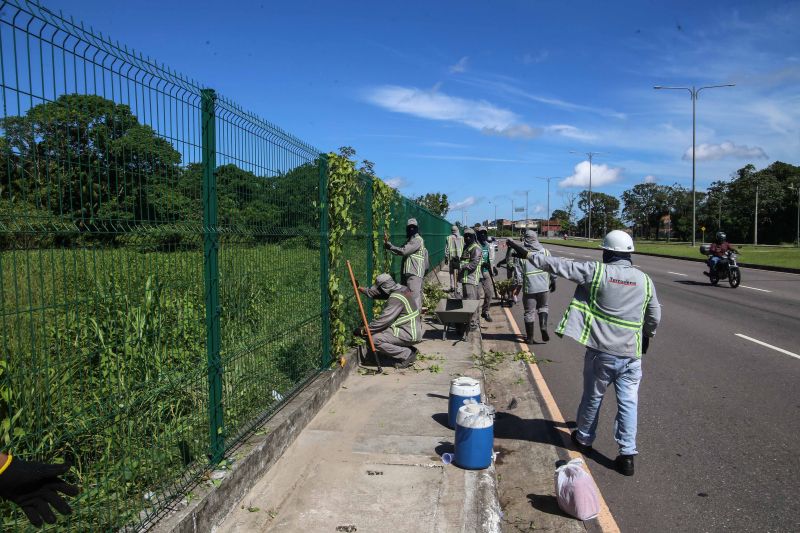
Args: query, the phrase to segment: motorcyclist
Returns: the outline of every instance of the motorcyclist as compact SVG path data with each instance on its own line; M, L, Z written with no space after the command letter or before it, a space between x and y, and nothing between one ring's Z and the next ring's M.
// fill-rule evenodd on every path
M720 231L716 233L715 242L710 244L709 251L709 257L706 264L709 266L709 271L703 273L709 277L716 269L718 263L724 258L725 258L728 251L739 252L727 240L726 232Z

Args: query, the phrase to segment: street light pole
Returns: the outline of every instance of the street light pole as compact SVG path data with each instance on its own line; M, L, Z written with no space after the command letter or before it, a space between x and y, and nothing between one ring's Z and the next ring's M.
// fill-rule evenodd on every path
M587 234L587 238L591 238L591 227L592 205L592 162L594 155L607 154L602 152L589 152L585 152L585 153L588 158L589 164L589 183L588 206L588 217ZM570 151L570 153L584 153L584 152Z
M692 247L696 245L696 161L695 153L696 149L696 103L699 93L704 89L728 87L734 87L736 84L725 84L721 85L704 86L696 89L695 86L687 87L653 86L657 90L667 89L674 90L688 90L692 99L692 192L693 203L692 216Z
M549 222L551 217L550 206L550 181L553 177L537 177L537 179L543 180L547 181L547 216L548 228L549 226ZM540 229L540 234L541 232L541 227Z
M754 245L757 246L758 244L758 204L759 204L758 200L759 194L759 184L760 183L756 182L755 205L754 228Z

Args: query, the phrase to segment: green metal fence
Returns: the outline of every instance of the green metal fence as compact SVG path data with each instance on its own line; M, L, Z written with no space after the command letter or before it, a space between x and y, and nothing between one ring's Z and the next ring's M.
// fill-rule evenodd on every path
M69 457L76 463L69 477L83 489L73 502L74 514L58 521L58 531L103 531L146 527L159 517L233 447L330 362L326 159L317 150L197 83L35 3L13 0L0 2L0 335L0 446L21 457L42 460ZM364 284L384 258L373 256L371 187L364 186L358 230L348 236L346 253ZM393 238L401 241L406 218L417 217L434 265L441 260L448 223L403 198L392 208ZM20 511L4 503L0 505L0 531L18 531L28 527Z

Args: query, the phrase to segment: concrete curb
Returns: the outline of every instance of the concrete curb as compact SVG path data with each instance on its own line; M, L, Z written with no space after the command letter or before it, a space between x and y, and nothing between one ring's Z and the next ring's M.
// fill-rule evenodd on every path
M230 470L219 470L212 472L212 478L220 476L221 483L216 487L207 487L204 483L192 490L197 497L183 508L163 519L152 527L152 531L163 533L201 533L212 531L250 490L263 474L277 461L298 435L340 387L342 383L357 365L357 355L352 351L345 367L323 372L317 376L266 422L264 428L269 430L266 435L254 435L242 444L236 452L245 456L234 462Z
M800 268L783 267L739 262L739 266L743 268L771 271L790 273L800 274ZM705 263L706 260L701 258L677 257L671 255L647 252L634 252L634 255L641 255L666 258L680 260ZM590 248L568 244L547 242L543 243L555 246L561 246L578 249L587 249L592 250L595 248Z
M499 500L497 473L493 460L489 468L477 472L477 491L476 500L478 512L478 523L481 527L480 531L490 533L497 533L501 532L502 510ZM481 369L481 389L485 398L486 384L487 382L485 369ZM482 335L478 335L478 348L480 353L483 353L483 340ZM488 402L488 398L484 400Z

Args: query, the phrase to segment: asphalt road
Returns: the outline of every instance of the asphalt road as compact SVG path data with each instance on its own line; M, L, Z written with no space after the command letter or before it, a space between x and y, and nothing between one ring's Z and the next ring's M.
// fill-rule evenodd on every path
M800 531L800 359L736 335L740 334L800 355L800 275L742 269L742 286L733 290L724 281L717 287L709 286L702 263L634 255L634 263L652 277L662 308L662 323L643 361L643 380L640 388L637 474L629 479L613 471L611 463L619 451L613 439L613 418L617 409L611 389L604 400L594 453L587 461L622 531ZM534 346L535 355L553 362L539 365L563 415L573 422L580 398L584 348L570 338L560 339L551 333L551 342ZM551 332L573 295L576 284L560 279L557 292L551 295ZM554 255L580 261L601 260L599 251L554 246L548 247ZM522 306L519 302L512 311L523 332Z

